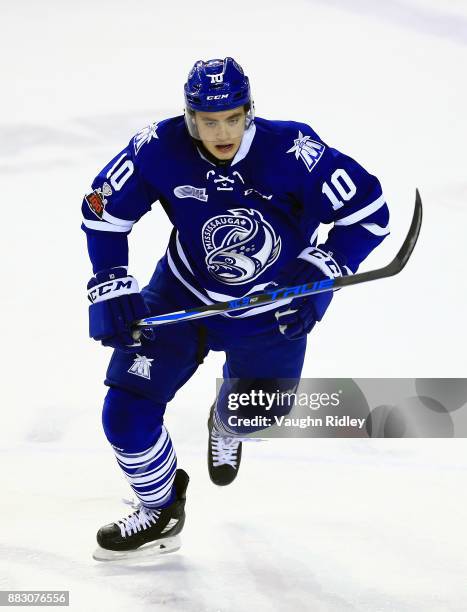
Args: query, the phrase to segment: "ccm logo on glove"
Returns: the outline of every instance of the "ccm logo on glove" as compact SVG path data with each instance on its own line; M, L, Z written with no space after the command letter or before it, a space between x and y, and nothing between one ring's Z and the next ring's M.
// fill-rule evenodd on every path
M124 278L118 278L114 280L102 283L94 286L88 292L88 298L91 303L97 303L101 301L139 292L139 288L136 279L130 275Z
M333 258L331 252L327 252L317 247L308 247L301 252L298 258L308 262L317 267L323 274L329 278L336 278L342 276L342 271L340 266Z

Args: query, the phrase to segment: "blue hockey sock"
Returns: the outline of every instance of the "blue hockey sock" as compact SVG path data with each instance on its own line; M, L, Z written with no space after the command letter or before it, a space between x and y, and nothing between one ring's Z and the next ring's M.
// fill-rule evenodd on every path
M176 457L169 434L163 425L160 436L153 446L139 453L127 453L113 447L118 462L135 494L143 505L147 507L160 508L169 506L174 500L173 484L177 466Z
M105 399L102 418L104 430L116 456L118 463L135 494L143 505L150 507L164 507L172 503L175 495L172 490L177 464L176 457L169 434L162 423L166 404L159 404L141 396L119 388L110 388Z

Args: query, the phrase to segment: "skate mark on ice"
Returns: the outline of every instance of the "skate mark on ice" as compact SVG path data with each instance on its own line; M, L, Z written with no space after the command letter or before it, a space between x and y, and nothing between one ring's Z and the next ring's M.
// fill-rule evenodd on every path
M223 526L230 536L231 541L235 543L238 551L242 554L245 567L249 572L254 583L254 588L260 591L267 602L268 607L278 612L285 612L291 610L302 610L305 602L310 610L320 610L332 612L359 612L358 608L342 598L333 593L327 592L317 579L312 576L312 567L298 561L296 556L289 558L280 543L277 537L265 530L260 531L248 527L243 524L228 523ZM277 545L273 546L271 542L271 537ZM290 571L283 570L288 567Z
M111 586L125 597L134 598L134 604L147 606L148 603L163 605L166 612L179 612L183 610L202 610L197 605L191 593L184 595L173 595L186 580L186 574L189 570L181 559L175 557L166 562L167 557L158 559L158 563L146 564L142 567L131 566L126 568L122 563L111 567L97 564L91 558L91 549L89 553L89 563L84 563L70 558L64 555L41 550L32 547L0 545L0 558L4 562L20 566L27 566L35 570L41 568L56 575L58 584L63 584L64 579L70 581L69 590L82 594L89 584L93 591L102 583L99 577L118 578ZM150 589L144 580L145 576L150 578ZM133 580L120 580L122 576L131 577ZM82 548L78 553L82 556Z

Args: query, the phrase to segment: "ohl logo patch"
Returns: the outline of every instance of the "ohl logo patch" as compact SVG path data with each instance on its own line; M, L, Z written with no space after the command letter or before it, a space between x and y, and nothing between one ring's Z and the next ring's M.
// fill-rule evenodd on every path
M277 260L281 251L281 238L277 236L272 226L267 222L259 211L252 209L240 208L228 210L226 214L216 216L209 219L202 228L202 241L206 254L205 261L208 271L217 281L230 285L241 285L252 281Z
M150 380L150 369L154 360L137 354L132 365L129 369L128 372L137 376Z
M310 136L304 136L299 130L298 138L294 140L294 145L286 153L294 153L297 160L301 158L310 173L319 161L325 150L325 145L319 142L312 140Z

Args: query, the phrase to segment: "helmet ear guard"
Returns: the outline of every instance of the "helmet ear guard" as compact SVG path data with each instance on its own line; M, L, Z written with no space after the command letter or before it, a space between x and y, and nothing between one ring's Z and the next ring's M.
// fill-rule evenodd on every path
M185 123L188 131L191 137L197 140L200 140L200 137L195 117L195 111L194 111L187 107L185 107L184 113Z

